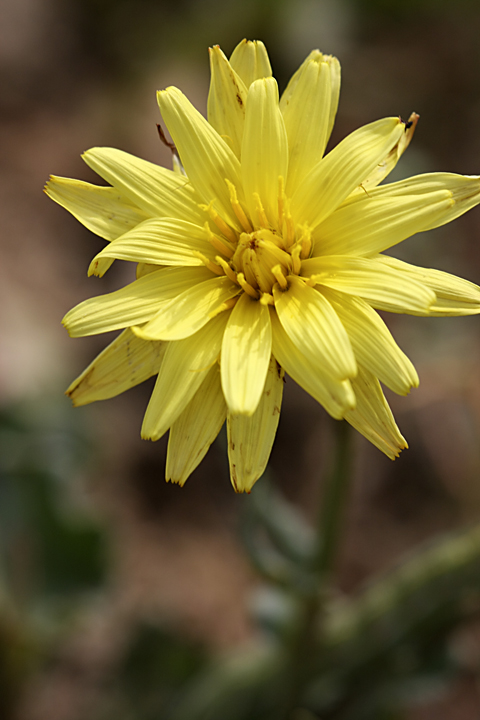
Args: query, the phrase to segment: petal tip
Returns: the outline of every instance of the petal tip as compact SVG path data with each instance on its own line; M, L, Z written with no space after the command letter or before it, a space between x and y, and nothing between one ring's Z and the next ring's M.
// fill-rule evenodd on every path
M187 478L179 477L177 477L170 475L165 474L165 479L168 484L169 483L176 485L183 488L186 482Z
M70 311L62 318L61 323L64 326L68 333L70 337L73 337L71 330L69 326L69 319Z

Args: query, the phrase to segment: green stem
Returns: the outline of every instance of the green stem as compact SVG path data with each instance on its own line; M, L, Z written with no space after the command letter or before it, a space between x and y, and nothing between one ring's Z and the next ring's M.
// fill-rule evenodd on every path
M320 509L318 525L316 562L315 566L321 583L328 581L332 573L338 550L344 510L350 486L352 459L351 441L352 433L349 425L346 421L336 422L336 447L331 469L327 479L324 498Z
M326 479L324 496L318 518L318 525L315 550L312 565L312 585L300 598L300 617L290 649L288 664L287 692L283 695L282 712L278 720L291 720L293 711L298 707L305 690L311 679L318 642L320 624L337 555L341 533L343 514L350 484L351 467L350 428L346 421L336 423L336 442L331 467Z

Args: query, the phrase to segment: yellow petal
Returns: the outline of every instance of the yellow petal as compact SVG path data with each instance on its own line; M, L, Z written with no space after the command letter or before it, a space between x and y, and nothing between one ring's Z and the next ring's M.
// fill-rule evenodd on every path
M136 278L138 279L146 275L156 271L160 269L159 265L154 264L138 263L136 269Z
M292 199L292 213L298 222L306 223L313 229L333 212L376 166L396 143L404 130L404 125L399 118L392 117L376 121L353 132L342 141L315 166L305 178L301 186L296 191Z
M241 78L236 73L219 47L215 46L209 49L210 57L211 78L207 109L209 122L230 147L238 158L240 157L245 117L245 107L248 90Z
M226 402L231 413L251 415L255 412L263 392L270 359L272 338L269 312L267 307L244 293L239 299L232 312L223 339L221 361L221 379Z
M313 256L332 255L371 255L389 248L415 234L430 228L441 221L444 216L451 213L454 203L451 193L447 189L419 195L407 195L398 197L365 195L358 202L342 205L317 227L312 237L314 243Z
M330 82L330 96L328 102L328 112L326 141L327 143L333 128L339 100L341 77L341 69L339 61L336 57L329 55L324 55L317 50L313 50L294 74L291 78L287 86L280 99L280 107L283 113L289 104L291 99L297 90L297 85L307 65L312 61L319 63L325 63L329 66Z
M324 373L339 381L353 377L356 373L356 363L347 334L327 299L315 289L307 286L301 278L294 276L288 276L289 288L282 292L277 285L273 290L276 311L283 326L292 341L317 372Z
M89 269L89 275L97 274L96 268L98 262L105 258L112 258L142 263L172 266L199 266L203 264L197 253L201 253L213 262L218 253L208 241L205 228L185 221L167 218L147 220L111 243L93 259Z
M246 203L254 223L258 223L258 201L254 195L258 194L269 221L274 227L278 227L278 206L279 176L286 178L288 165L288 143L283 118L278 106L278 88L274 78L259 79L252 83L248 92L246 110L245 124L242 147L242 177Z
M235 491L241 493L250 491L254 484L262 475L268 462L276 432L280 415L284 380L284 372L272 356L269 366L265 385L262 397L255 413L251 416L227 414L228 451L231 479Z
M67 210L80 222L91 231L108 241L113 240L134 227L148 218L148 214L132 203L128 197L117 189L110 187L101 187L77 180L55 176L51 176L45 187L45 192L49 197Z
M252 82L258 79L272 76L272 71L267 51L262 41L249 41L244 39L235 48L230 58L230 63L232 67L242 80L248 89Z
M200 196L208 203L212 203L216 211L233 227L241 228L231 206L229 190L225 180L228 180L239 189L240 185L240 164L234 153L216 131L177 88L171 87L157 93L158 102L162 116L173 139L188 177Z
M289 154L288 177L286 188L286 194L290 197L311 169L320 161L323 156L328 139L327 135L329 128L331 93L331 77L329 64L324 62L321 53L315 53L307 63L302 66L302 70L288 99L280 105L282 111L288 138Z
M331 91L330 106L329 119L327 133L327 143L333 129L333 128L338 107L341 81L341 67L337 57L330 55L324 55L323 58L330 68L330 81Z
M184 292L185 288L204 281L212 275L208 268L201 268L165 268L149 274L114 292L86 300L69 311L62 320L71 337L77 337L97 334L127 327L148 321L165 302Z
M452 221L480 203L480 176L466 176L450 173L429 173L410 177L401 181L380 186L368 192L368 197L374 200L383 199L398 199L408 196L423 197L427 203L429 194L447 191L451 194L452 203L438 219L427 225L426 230L441 226ZM345 207L364 201L367 194L363 191L353 193L344 203Z
M374 308L391 312L413 314L428 312L429 308L435 301L435 293L426 285L404 273L399 273L376 259L347 256L324 256L326 257L311 258L302 262L302 273L303 277L309 277L319 285L328 287L351 295L355 295L363 298Z
M398 394L407 395L412 387L417 387L419 383L417 372L411 362L398 346L387 327L376 311L360 298L350 296L325 289L325 294L341 321L347 332L358 363L373 373L388 387Z
M156 165L114 148L103 148L97 147L87 151L82 156L86 163L90 167L108 182L127 196L137 206L150 216L158 216L179 217L187 221L201 224L205 222L203 214L198 207L199 197L185 177L179 175L170 170Z
M401 135L398 141L385 157L369 175L362 181L361 186L354 192L368 192L381 183L395 167L402 155L408 147L413 137L414 132L420 116L414 112L410 116L408 121L405 125L405 130Z
M166 480L183 486L188 477L199 464L222 428L225 420L227 411L225 401L221 387L219 368L216 362L206 376L193 398L174 422L170 429L166 465Z
M448 273L442 271L415 266L388 256L378 256L378 260L387 267L399 272L402 276L407 276L419 281L436 293L436 300L426 312L416 314L434 316L454 316L471 315L480 313L480 287L471 282Z
M212 320L197 333L180 341L168 343L152 395L146 411L142 427L142 435L144 439L158 440L178 418L193 398L212 366L217 360L220 353L223 333L228 319L228 313L223 313Z
M290 377L324 407L330 415L336 419L342 419L346 411L355 407L355 396L349 381L341 381L335 380L325 373L320 373L317 366L312 364L298 349L289 337L279 320L275 311L272 307L270 311L273 335L272 336L272 352L279 363Z
M170 302L162 305L154 317L144 326L140 328L135 328L135 332L141 337L152 340L180 340L196 333L205 325L220 307L224 303L239 293L240 288L227 277L214 277L187 289L182 294L177 296Z
M69 387L66 393L73 401L74 406L79 406L113 397L142 382L158 372L166 347L166 343L143 341L128 329L123 332L99 354L83 372Z
M358 376L351 382L357 401L356 409L346 412L345 418L350 424L392 460L404 449L408 447L407 443L399 431L389 406L385 398L377 378L367 370L359 366Z

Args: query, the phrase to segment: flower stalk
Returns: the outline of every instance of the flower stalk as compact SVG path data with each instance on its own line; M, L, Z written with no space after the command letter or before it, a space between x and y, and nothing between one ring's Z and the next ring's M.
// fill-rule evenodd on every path
M352 465L351 436L349 425L345 422L337 422L335 426L335 439L333 455L330 468L326 478L324 495L318 515L318 521L314 551L312 557L312 585L299 599L300 607L298 623L289 650L289 657L287 661L287 691L282 699L282 706L279 720L291 720L293 711L300 705L305 690L314 676L322 639L322 624L342 534L342 524L349 494Z

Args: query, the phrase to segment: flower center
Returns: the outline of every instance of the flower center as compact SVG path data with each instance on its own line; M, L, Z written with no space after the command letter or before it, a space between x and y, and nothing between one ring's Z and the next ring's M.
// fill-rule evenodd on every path
M232 268L238 273L243 273L246 281L254 288L264 293L271 293L274 284L278 281L281 286L286 285L286 278L293 270L292 256L284 248L283 239L269 229L263 228L250 233L241 233L237 247L231 261Z
M295 226L288 208L288 202L283 190L283 178L279 178L278 220L276 229L269 223L258 195L256 223L252 221L238 200L235 187L228 182L232 207L244 231L239 233L231 228L216 212L212 206L200 206L208 212L220 232L220 236L213 233L206 223L206 228L211 244L223 255L216 257L217 266L208 261L208 266L216 273L226 275L252 297L266 303L273 303L272 289L276 284L284 291L288 286L288 275L299 275L302 260L309 257L312 245L310 232L307 226Z

